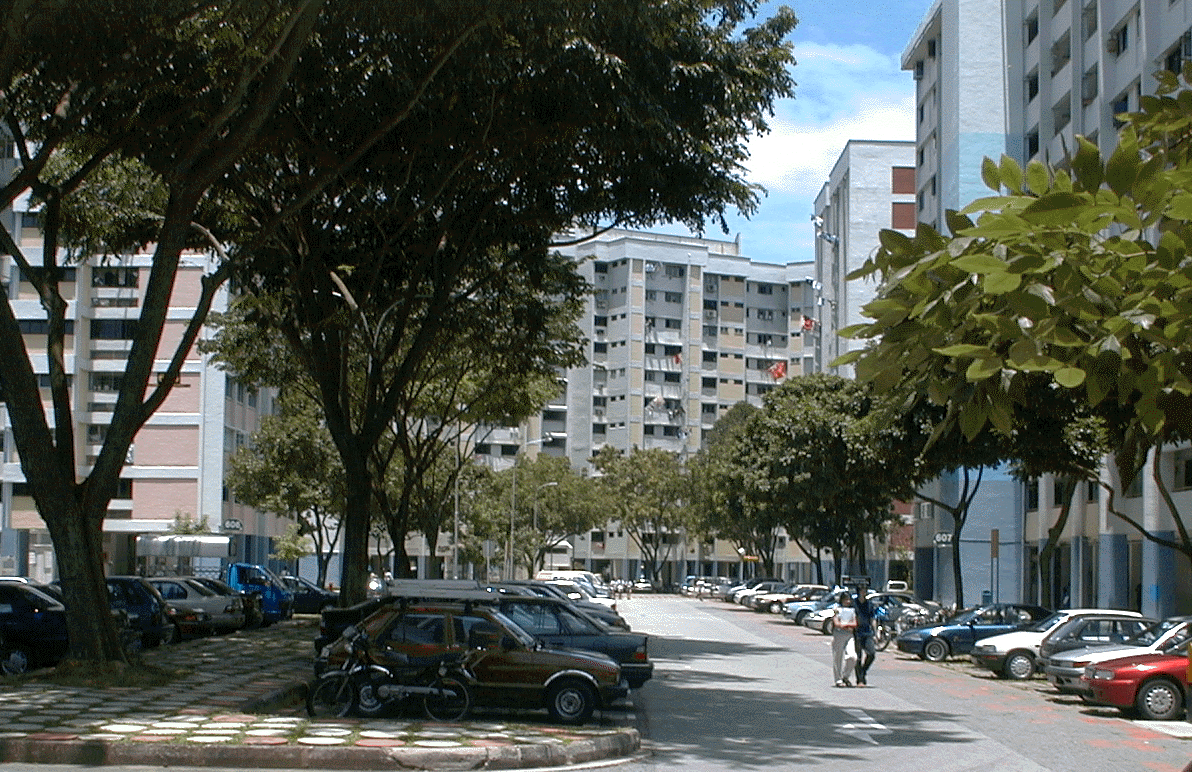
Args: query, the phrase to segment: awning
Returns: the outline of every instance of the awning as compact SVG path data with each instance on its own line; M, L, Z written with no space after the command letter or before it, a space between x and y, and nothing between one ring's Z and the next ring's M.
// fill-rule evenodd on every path
M138 535L136 542L137 556L168 557L227 557L230 553L231 537L222 535L173 534L175 535Z

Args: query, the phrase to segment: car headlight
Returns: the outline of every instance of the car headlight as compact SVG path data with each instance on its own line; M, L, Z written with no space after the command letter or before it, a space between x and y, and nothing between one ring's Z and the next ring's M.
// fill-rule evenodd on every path
M1091 669L1091 680L1111 680L1114 678L1115 672L1111 670L1101 669Z
M974 649L974 653L993 653L996 651L996 647L994 645L986 644L978 644Z

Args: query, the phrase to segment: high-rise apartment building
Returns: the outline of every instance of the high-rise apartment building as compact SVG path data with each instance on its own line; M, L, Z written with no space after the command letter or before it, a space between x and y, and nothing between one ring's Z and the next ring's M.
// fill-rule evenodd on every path
M1107 156L1117 144L1118 114L1139 109L1141 95L1154 92L1156 70L1178 70L1192 55L1192 4L1187 0L936 0L904 51L901 65L915 77L917 95L916 162L918 219L943 230L943 214L989 192L980 179L981 158L1007 154L1022 164L1034 159L1062 166L1080 134L1095 142ZM1021 537L1002 541L1002 555L1008 547L1023 553L1022 595L1052 605L1129 607L1158 617L1192 609L1192 586L1171 580L1183 558L1173 550L1145 538L1109 510L1108 498L1097 484L1079 485L1051 568L1061 579L1047 596L1039 585L1039 554L1063 502L1057 481L1047 475L1000 502L1021 522ZM1192 512L1192 451L1182 445L1152 456L1135 484L1122 491L1111 463L1106 465L1101 480L1115 490L1115 507L1159 537L1175 539L1176 526L1152 473L1157 467L1177 509ZM919 531L916 565L928 563L937 550L929 539L945 525L928 511ZM990 544L975 547L989 560Z
M284 533L284 522L232 500L224 486L225 458L246 441L269 407L270 395L260 394L209 365L207 358L192 350L169 397L136 436L104 523L104 552L109 573L128 573L151 568L138 560L136 537L163 534L173 529L176 518L206 521L209 527L226 535L228 553L263 563L268 559L271 538ZM152 257L146 252L65 268L62 290L68 302L65 365L70 385L77 461L82 475L94 464L113 412ZM45 582L55 578L54 548L26 487L6 410L0 413L0 575L23 574ZM20 323L35 369L46 382L45 400L49 401L45 330L47 318L35 291L10 255L0 257L0 287ZM212 269L209 256L192 252L183 256L154 372L163 372L199 297L201 277ZM41 240L37 214L10 210L4 213L32 265L41 265ZM226 295L219 296L215 308L226 308Z

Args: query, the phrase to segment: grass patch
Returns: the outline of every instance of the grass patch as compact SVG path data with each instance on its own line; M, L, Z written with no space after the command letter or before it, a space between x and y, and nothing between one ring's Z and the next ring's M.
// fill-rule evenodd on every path
M99 662L75 660L64 660L53 668L28 674L18 680L33 683L45 683L73 687L98 688L149 688L167 685L187 676L192 672L190 668L170 668L149 664L138 658L132 658L129 663L119 662Z

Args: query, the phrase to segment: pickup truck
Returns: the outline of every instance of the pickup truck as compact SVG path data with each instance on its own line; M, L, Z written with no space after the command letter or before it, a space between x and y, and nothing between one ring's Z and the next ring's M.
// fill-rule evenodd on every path
M289 618L292 614L294 598L292 593L286 588L280 578L264 566L244 563L231 563L226 567L224 581L235 590L259 596L264 626Z

